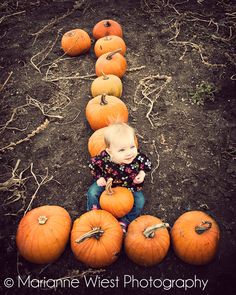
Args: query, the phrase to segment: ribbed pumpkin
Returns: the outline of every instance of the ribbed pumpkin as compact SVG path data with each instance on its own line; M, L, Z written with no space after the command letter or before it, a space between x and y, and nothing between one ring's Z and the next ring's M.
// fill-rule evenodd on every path
M114 96L104 95L100 95L95 97L89 101L86 107L86 117L92 129L95 130L105 127L112 123L128 122L128 110L124 102L122 101L118 98Z
M111 35L112 36L108 36L98 39L95 44L94 49L94 50L96 57L100 57L102 54L114 51L118 49L122 49L120 50L120 54L124 55L126 51L126 45L123 39L122 38L117 36Z
M92 83L91 88L91 92L93 97L104 94L104 93L110 95L120 98L122 94L122 83L119 77L118 77L114 75L107 75L103 74L102 76L96 78Z
M112 52L106 53L100 56L97 60L95 66L96 75L100 77L103 73L108 74L113 74L121 78L125 74L127 67L127 63L125 57L119 53L120 49L119 49Z
M87 32L81 29L74 29L65 33L62 38L61 42L61 46L63 50L67 55L72 56L76 56L82 54L90 50L91 44L91 40Z
M114 216L118 218L120 218L124 216L130 212L133 206L134 202L134 200L133 195L131 191L124 187L116 187L112 188L112 183L113 179L111 177L107 182L106 188L101 195L99 200L101 208L109 212Z
M21 220L18 227L16 237L16 244L20 254L27 260L30 262L40 264L51 263L58 259L63 252L68 241L71 227L71 219L68 212L63 208L59 206L52 206L46 205L44 206L38 207L28 212Z
M151 266L160 263L165 257L168 251L170 244L170 238L168 230L166 229L169 225L167 223L163 223L159 218L149 215L142 215L137 218L130 223L128 229L126 236L124 241L125 251L128 257L134 262L139 265L146 266Z
M106 127L96 130L90 137L88 143L88 150L92 158L93 157L99 155L102 151L106 149L106 146L104 140L104 133L107 127ZM136 135L135 137L135 144L138 149L138 141Z
M116 261L122 245L122 231L121 227L116 219L109 212L102 210L92 210L82 215L74 221L73 227L71 233L71 248L76 258L80 261L91 267L95 268L104 267L109 265Z
M220 231L218 226L214 219L212 218L204 212L200 211L190 211L185 213L178 218L174 224L171 231L171 235L173 247L176 254L179 258L186 262L190 264L199 265L203 265L209 263L213 259L216 254L218 247L220 236Z
M93 36L96 40L97 39L110 35L115 35L121 37L123 36L122 28L120 24L117 22L113 20L109 19L105 19L98 22L94 27L92 33L93 31Z

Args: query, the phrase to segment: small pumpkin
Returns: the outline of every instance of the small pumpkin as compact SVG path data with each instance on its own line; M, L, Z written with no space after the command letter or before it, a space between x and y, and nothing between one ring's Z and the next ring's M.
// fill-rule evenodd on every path
M99 95L95 97L89 101L86 107L86 117L92 129L95 130L105 127L112 123L128 122L128 110L124 102L122 101L118 98L114 96L111 96L103 94L104 95Z
M74 221L73 227L71 233L71 247L72 251L77 259L82 262L91 267L95 268L104 267L109 265L116 261L122 245L122 235L123 235L121 227L116 219L109 212L102 210L92 210L82 215Z
M46 205L44 206L38 207L28 212L21 220L18 227L16 237L16 244L20 254L27 260L30 262L40 264L51 263L58 259L63 252L69 238L71 226L71 219L68 212L63 208L59 206Z
M133 195L131 191L124 187L116 187L112 188L112 183L113 179L109 178L107 182L106 188L101 195L99 200L101 208L109 212L114 216L118 218L120 218L124 216L130 212L133 206L134 202L134 200Z
M170 225L162 222L159 218L149 215L142 215L137 218L130 223L128 229L124 242L125 251L128 257L134 262L139 265L144 266L150 266L155 265L159 263L164 259L167 254L170 244L170 237L167 228Z
M109 36L106 36L97 40L94 47L94 50L96 57L100 57L102 54L114 51L114 50L121 49L120 52L120 54L125 55L126 49L126 45L123 39L120 37L113 35Z
M123 36L122 28L120 24L117 22L113 20L109 19L105 19L98 22L93 28L93 36L96 40L97 39L110 35L115 35L121 37Z
M88 150L92 158L93 157L99 155L102 151L106 149L106 145L104 139L104 133L107 127L103 127L95 131L90 137L88 143ZM135 144L138 149L138 141L136 135L135 136Z
M91 92L93 97L100 95L104 93L120 98L122 94L122 82L119 77L116 76L111 74L109 75L107 75L103 73L103 75L99 77L98 77L92 82L91 87Z
M119 77L120 79L125 74L127 67L127 63L125 57L119 53L120 49L114 50L116 51L106 53L100 56L97 60L95 66L96 75L100 77L103 73L108 74L113 74Z
M87 32L81 29L74 29L65 33L62 38L61 42L61 46L63 50L67 55L72 56L76 56L82 54L90 50L91 44L91 40Z
M203 265L208 263L215 257L218 247L220 236L220 231L218 226L214 219L208 215L204 212L200 211L190 211L181 215L175 222L172 228L171 233L172 242L174 251L179 258L186 262L190 264L197 265Z

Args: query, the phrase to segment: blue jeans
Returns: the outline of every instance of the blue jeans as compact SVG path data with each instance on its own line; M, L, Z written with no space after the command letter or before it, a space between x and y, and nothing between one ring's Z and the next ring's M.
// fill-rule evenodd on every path
M127 224L127 225L132 221L139 216L143 208L145 203L145 199L143 194L142 191L136 191L131 193L133 193L134 200L134 204L132 209L128 214L118 220ZM87 194L87 211L93 210L92 209L94 205L98 208L100 208L99 200L101 193L105 190L105 186L98 186L96 181L89 188Z

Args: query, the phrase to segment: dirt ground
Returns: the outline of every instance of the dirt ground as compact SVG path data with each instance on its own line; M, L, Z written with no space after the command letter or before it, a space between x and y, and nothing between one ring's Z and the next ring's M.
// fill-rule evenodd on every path
M234 51L236 22L234 1L174 1L170 0L114 1L57 1L47 0L15 1L7 0L0 3L0 47L1 51L0 62L1 75L0 80L0 140L0 183L6 182L14 174L21 182L1 190L1 294L38 294L56 292L49 288L18 287L6 288L3 284L4 278L12 278L15 282L18 275L35 279L55 279L65 277L78 278L81 285L77 288L57 288L57 294L113 293L118 294L167 294L235 294L235 260L235 202L234 195L236 134L235 123L235 103L234 96L236 55ZM122 25L127 49L128 71L122 79L123 85L122 99L130 110L129 123L137 130L140 149L152 158L153 171L147 176L144 190L146 202L143 214L155 215L171 225L179 216L189 210L202 210L214 217L221 229L221 239L218 254L214 261L208 265L199 267L185 264L178 259L170 248L167 256L161 264L148 268L137 266L128 259L123 249L117 262L103 270L92 270L74 259L69 244L59 260L49 265L34 265L17 256L15 237L18 223L26 210L47 204L63 206L74 220L86 211L86 190L93 181L88 168L89 154L87 148L88 139L92 132L85 118L85 107L91 97L90 87L94 77L94 67L96 60L92 47L88 53L74 58L64 56L60 46L60 40L64 32L74 28L86 29L92 39L92 28L99 21L107 18L114 19ZM123 281L126 274L139 279L184 280L197 278L208 282L204 292L199 284L186 291L182 287L174 286L167 291L164 287L159 287L130 285L124 288ZM92 277L120 280L119 286L105 288L100 286L87 288L83 279L83 274Z

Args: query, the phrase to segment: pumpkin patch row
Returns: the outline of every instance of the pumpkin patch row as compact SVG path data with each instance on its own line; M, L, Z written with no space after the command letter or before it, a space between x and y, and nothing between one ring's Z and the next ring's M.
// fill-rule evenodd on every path
M127 188L121 187L112 188L112 180L109 180L100 198L101 210L93 210L83 214L72 223L69 213L63 208L59 206L42 206L29 211L21 220L17 229L16 242L19 253L28 261L40 264L51 263L57 260L63 252L70 237L71 249L76 259L89 266L96 268L108 266L117 260L123 243L126 255L135 263L144 266L158 265L166 256L172 243L175 254L185 262L196 265L208 264L216 254L219 242L220 232L217 223L205 213L200 211L194 211L186 212L177 219L169 233L169 224L162 222L159 218L149 215L141 215L130 223L125 238L117 218L124 216L132 209L134 200L132 194ZM109 124L113 122L128 122L128 110L125 104L120 98L122 94L122 78L126 71L127 65L125 57L126 47L121 26L113 20L103 20L95 25L93 29L93 37L97 40L94 47L94 51L97 58L95 69L97 77L92 83L91 88L92 97L86 107L86 117L90 126L94 131L88 142L88 149L91 156L95 156L105 149L104 132ZM86 31L79 29L74 29L64 34L61 41L61 46L65 53L71 56L76 56L89 51L91 47L91 39ZM134 143L138 146L137 137Z
M116 218L110 213L104 210L93 210L85 213L75 220L71 229L71 219L69 213L63 208L59 206L51 206L47 205L33 209L26 214L21 220L18 227L16 237L16 242L19 253L30 262L40 264L51 263L57 260L63 252L70 237L70 242L72 251L76 259L91 267L97 268L107 266L116 261L121 250L123 239L123 232ZM164 259L168 252L171 242L175 253L180 259L187 263L197 265L203 265L208 263L215 257L219 243L220 233L218 225L212 217L201 211L189 211L180 216L175 222L169 234L168 230L169 224L162 222L159 218L149 215L144 215L140 216L131 222L124 240L124 247L126 255L134 262L142 266L149 266L158 264Z

